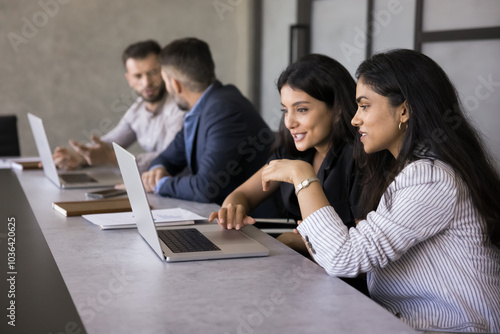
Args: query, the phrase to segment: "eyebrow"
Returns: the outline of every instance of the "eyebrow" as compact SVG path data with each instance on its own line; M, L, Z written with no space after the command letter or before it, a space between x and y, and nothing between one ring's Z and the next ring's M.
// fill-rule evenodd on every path
M360 97L356 98L356 102L358 103L361 101L359 100L365 99L369 99L367 97L363 96L358 96Z
M292 104L293 107L298 105L301 104L309 104L312 102L306 101L298 101ZM281 105L285 107L285 106L282 102Z

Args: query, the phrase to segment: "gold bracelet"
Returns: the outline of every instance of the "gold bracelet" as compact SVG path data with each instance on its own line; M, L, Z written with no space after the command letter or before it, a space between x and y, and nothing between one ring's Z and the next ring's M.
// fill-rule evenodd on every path
M311 183L317 181L319 182L319 179L316 177L311 177L313 178L306 179L299 183L296 188L295 191L296 196L298 195L299 191L303 189L304 188L308 187Z

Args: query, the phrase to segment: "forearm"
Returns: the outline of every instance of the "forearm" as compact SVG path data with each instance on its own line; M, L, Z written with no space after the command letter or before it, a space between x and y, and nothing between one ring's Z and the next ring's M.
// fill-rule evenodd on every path
M115 142L121 146L126 149L134 143L137 139L135 132L130 126L126 120L122 119L117 125L117 126L101 137L102 141L107 143L111 146L111 142Z
M376 211L371 212L353 228L348 229L333 208L328 206L320 209L308 215L298 227L300 234L307 239L315 260L331 275L351 276L377 268L383 268L392 262L396 261L412 247L438 234L449 226L454 217L457 196L456 192L455 179L446 172L442 172L433 165L420 162L408 167L409 171L401 174L389 187L387 191L391 194L390 207L384 199L379 204ZM306 194L299 193L299 197Z
M306 218L311 214L320 209L326 206L329 206L330 204L319 182L313 182L306 188L300 190L297 196L301 212L302 220ZM295 187L301 182L307 178L303 178L305 179L300 179L294 183Z
M226 198L222 205L223 207L228 204L240 204L245 207L246 213L248 213L269 197L273 193L279 188L279 182L269 182L269 191L263 191L262 186L262 171L264 167L258 170L258 171L226 197Z
M354 277L362 272L366 272L372 269L372 264L366 250L360 242L363 239L354 228L351 232L355 235L350 235L349 231L332 207L325 207L308 216L297 228L299 232L308 242L308 247L316 262L330 275L348 277Z

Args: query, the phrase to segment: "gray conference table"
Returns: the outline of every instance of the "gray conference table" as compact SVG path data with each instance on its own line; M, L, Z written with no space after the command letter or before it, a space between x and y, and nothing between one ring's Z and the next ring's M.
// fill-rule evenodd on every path
M249 233L269 249L270 257L189 262L168 264L160 260L135 229L102 231L81 217L65 217L51 209L51 202L84 199L85 190L60 190L44 177L42 171L8 171L17 176L64 282L58 285L63 291L66 287L70 297L66 309L75 309L80 319L67 319L66 326L59 325L53 333L240 333L411 333L415 332L377 304L337 278L328 276L320 267L252 226L246 227ZM218 205L196 203L150 195L150 203L155 208L182 207L204 216L217 209ZM51 308L52 299L41 302L40 307ZM30 320L17 318L18 324ZM22 241L23 235L18 235L18 242ZM10 177L5 170L2 177ZM38 258L33 256L33 264Z

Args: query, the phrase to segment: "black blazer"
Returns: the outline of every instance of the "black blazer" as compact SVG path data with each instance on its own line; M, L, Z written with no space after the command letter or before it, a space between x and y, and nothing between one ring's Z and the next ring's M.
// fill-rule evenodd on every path
M355 219L360 219L359 214L360 184L361 174L357 171L353 157L352 145L343 144L329 151L322 164L318 172L317 176L328 200L342 220L349 227L355 227ZM294 185L282 182L280 185L284 207L288 210L290 217L296 220L302 219L300 209L296 195ZM298 158L284 153L284 149L280 148L273 155L270 160L277 159L299 159L307 162L312 163L315 152L314 148L302 153Z

